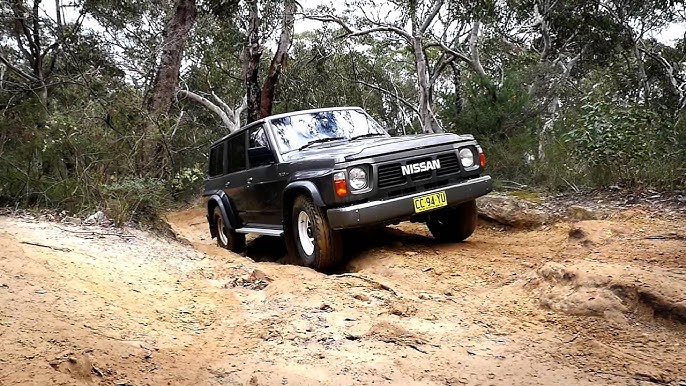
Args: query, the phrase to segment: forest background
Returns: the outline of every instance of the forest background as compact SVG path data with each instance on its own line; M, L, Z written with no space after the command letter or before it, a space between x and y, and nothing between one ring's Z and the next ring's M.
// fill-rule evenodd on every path
M686 187L686 9L683 1L643 0L349 0L327 4L323 1L147 0L2 0L0 7L0 205L53 207L76 213L102 209L118 222L154 220L169 205L198 195L205 174L208 144L243 124L274 113L330 106L361 106L395 135L440 131L474 134L483 145L496 186L574 192L610 188L673 191ZM665 40L665 31L682 34Z

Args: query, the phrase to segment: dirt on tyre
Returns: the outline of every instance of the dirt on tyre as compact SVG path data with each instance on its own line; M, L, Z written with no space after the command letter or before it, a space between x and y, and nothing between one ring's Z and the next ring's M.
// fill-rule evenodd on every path
M474 231L477 225L478 217L476 201L472 200L461 204L457 206L443 209L431 215L427 223L427 225L433 237L440 241L447 242L460 242L468 238Z
M219 247L227 249L236 253L240 253L244 251L246 246L246 235L237 233L233 230L226 227L219 207L215 207L214 212L214 222L217 232L217 243Z
M291 218L286 236L287 246L290 255L299 261L301 265L309 267L319 271L328 271L340 263L342 252L342 244L340 232L335 231L330 228L325 212L315 204L310 197L302 195L296 198L293 204Z

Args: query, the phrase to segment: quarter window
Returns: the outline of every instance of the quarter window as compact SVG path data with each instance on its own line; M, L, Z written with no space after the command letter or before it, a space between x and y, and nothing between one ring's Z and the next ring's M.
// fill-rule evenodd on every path
M210 150L210 157L209 174L211 177L220 175L224 173L224 155L225 143L221 143Z
M246 132L244 131L229 140L229 148L228 152L229 164L229 173L240 171L246 169Z

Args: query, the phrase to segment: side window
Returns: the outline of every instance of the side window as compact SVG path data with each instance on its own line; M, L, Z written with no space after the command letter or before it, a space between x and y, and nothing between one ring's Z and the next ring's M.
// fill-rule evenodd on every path
M228 155L229 163L229 173L240 171L246 169L246 133L245 131L230 139L228 143L229 145Z
M224 165L225 143L222 142L218 145L214 147L210 150L209 175L211 177L217 176L223 174L224 174Z
M259 147L263 147L270 148L268 140L263 126L259 126L251 129L249 135L249 148L251 149Z

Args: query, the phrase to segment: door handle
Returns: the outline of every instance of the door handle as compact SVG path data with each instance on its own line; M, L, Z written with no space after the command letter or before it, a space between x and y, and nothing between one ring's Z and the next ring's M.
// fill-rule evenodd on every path
M253 179L253 177L249 177L247 180L247 183L250 184L252 183Z
M225 183L224 187L228 188L230 186L231 182L229 181Z

